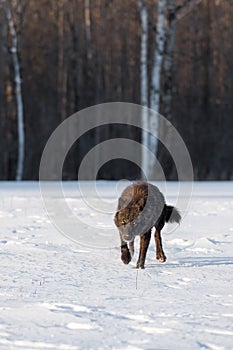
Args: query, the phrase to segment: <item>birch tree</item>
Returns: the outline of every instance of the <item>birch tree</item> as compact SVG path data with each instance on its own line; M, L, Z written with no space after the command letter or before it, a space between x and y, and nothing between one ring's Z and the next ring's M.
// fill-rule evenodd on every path
M162 112L166 119L172 122L172 100L173 78L174 56L174 52L176 33L177 20L181 18L185 14L189 13L193 8L193 6L200 2L200 0L185 0L176 6L176 0L167 0L167 12L166 35L164 50L162 69L163 75L163 86L161 89L161 100L163 109ZM161 119L158 128L160 137L165 141L165 147L172 144L172 134L170 128L170 124L166 123ZM162 148L159 153L160 161L163 157L167 157L164 154L164 149Z
M148 54L148 13L145 1L143 0L139 0L138 3L140 13L141 23L141 41L140 64L140 75L141 85L140 83L141 91L141 105L143 106L141 118L142 118L142 145L145 147L141 147L142 151L141 157L142 161L141 177L144 178L144 173L148 175L149 169L149 162L148 153L146 152L146 148L149 148L149 135L147 131L148 127L148 72L147 74L148 62L147 56Z
M18 47L18 39L12 14L11 5L9 1L6 11L9 29L9 31L11 38L11 52L13 59L14 75L16 94L17 116L18 141L18 154L16 174L16 180L18 181L22 180L23 175L24 163L25 136L24 133L24 117L23 106L22 91L21 86L22 82L20 70L19 56Z
M158 0L157 15L156 36L155 40L156 44L153 61L152 78L152 82L150 92L150 108L159 114L160 108L160 89L161 85L160 82L162 66L162 62L164 53L165 42L166 36L165 25L167 4L167 0ZM155 113L150 113L149 120L149 129L156 133L158 136L158 115L155 115ZM150 136L149 146L154 155L157 155L158 142L157 138ZM154 166L155 166L154 162L149 162L149 173L152 177Z
M189 5L193 6L194 3L201 0L185 0L176 6L175 0L158 0L157 15L156 38L156 45L154 55L152 75L152 81L150 95L150 106L155 112L160 113L160 102L162 99L163 105L163 114L168 120L172 120L172 91L173 81L172 76L174 60L173 59L176 29L177 15L180 11ZM166 129L164 125L159 125L158 115L151 114L149 121L149 128L155 132L159 137L159 134L165 139L167 144L171 130L164 130ZM150 137L150 149L156 157L158 151L158 138ZM150 163L150 170L149 172L152 176L155 169L155 164ZM161 72L165 73L163 78L164 84L163 89L161 86ZM161 128L162 132L159 132Z
M178 16L184 12L183 9L187 9L191 11L194 5L200 2L200 0L185 0L176 6L176 0L167 0L167 14L166 37L164 50L163 67L163 75L164 85L162 91L161 97L163 106L163 113L166 118L170 121L172 120L172 97L173 77L174 55L174 51L176 32L176 27Z
M165 33L166 35L165 26L166 14L167 4L167 0L158 0L157 15L156 36L155 40L156 44L153 61L152 80L150 95L150 107L154 110L159 113L160 93L160 80L162 65L162 61L164 52L165 42ZM154 126L158 127L157 126L156 122Z

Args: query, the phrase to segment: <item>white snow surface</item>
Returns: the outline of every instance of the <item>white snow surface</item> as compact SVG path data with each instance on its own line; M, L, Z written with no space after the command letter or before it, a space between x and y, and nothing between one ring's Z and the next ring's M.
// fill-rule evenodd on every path
M145 270L136 270L135 266L138 253L138 240L134 257L130 265L124 265L120 259L120 248L96 249L76 243L62 235L50 221L44 209L40 194L39 184L35 182L0 182L0 344L0 349L114 349L119 350L164 349L209 349L214 350L233 349L233 285L232 281L233 255L233 182L211 182L195 183L189 208L180 225L176 230L164 232L162 236L167 262L161 265L155 258L155 246L153 237L148 251ZM83 199L77 195L75 183L65 183L67 200L71 202L77 214L82 216L87 226L96 221L96 228L91 227L93 234L101 232L102 228L111 228L111 234L118 235L113 222L113 213L104 217L93 212L91 208L83 207ZM115 209L116 182L99 182L98 186L104 199L113 198L112 213ZM167 183L166 203L175 204L178 183L171 182ZM97 198L93 195L89 200L95 202Z

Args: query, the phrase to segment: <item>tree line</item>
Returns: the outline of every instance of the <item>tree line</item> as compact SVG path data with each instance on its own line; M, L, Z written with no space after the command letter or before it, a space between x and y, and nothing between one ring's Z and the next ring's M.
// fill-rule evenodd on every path
M215 179L228 180L233 178L233 172L231 164L233 146L232 142L233 86L232 78L233 52L233 2L229 0L43 0L0 0L0 179L4 180L37 179L41 154L48 138L56 127L68 117L79 110L99 103L120 101L139 104L150 107L164 115L178 130L185 142L192 158L195 180ZM124 135L150 146L162 165L167 179L172 180L177 178L175 165L165 147L155 140L150 139L150 135L134 128L116 127L107 126L89 132L85 137L80 138L68 154L63 171L64 179L76 179L77 168L87 151L103 140ZM114 160L100 169L98 177L102 179L140 178L140 169L135 165L123 160ZM142 124L157 130L170 144L169 131L162 125L158 125L145 114L142 118ZM151 165L142 153L142 162L150 170Z

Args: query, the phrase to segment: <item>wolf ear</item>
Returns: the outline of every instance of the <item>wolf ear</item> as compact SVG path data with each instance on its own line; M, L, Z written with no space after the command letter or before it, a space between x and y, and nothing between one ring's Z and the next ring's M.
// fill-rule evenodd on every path
M118 210L115 214L114 219L115 224L118 219L119 212Z
M117 211L114 217L114 222L117 227L120 226L119 223L119 211Z

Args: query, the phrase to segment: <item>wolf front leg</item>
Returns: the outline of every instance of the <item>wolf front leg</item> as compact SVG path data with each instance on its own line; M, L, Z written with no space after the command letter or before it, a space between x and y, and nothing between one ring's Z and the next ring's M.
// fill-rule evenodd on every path
M134 240L130 242L129 245L129 250L131 255L131 259L133 257L134 253Z
M124 264L129 264L129 261L130 263L132 257L130 251L128 247L127 242L125 242L122 238L120 233L121 245L121 259Z
M139 256L136 267L139 268L144 269L144 266L147 252L151 237L151 230L150 230L144 234L140 237L140 251Z

